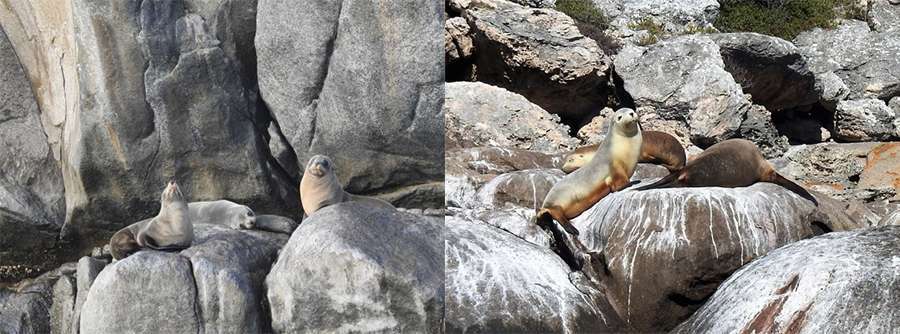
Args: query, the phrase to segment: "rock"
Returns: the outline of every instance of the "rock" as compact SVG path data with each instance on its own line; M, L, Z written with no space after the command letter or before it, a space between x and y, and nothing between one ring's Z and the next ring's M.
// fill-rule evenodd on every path
M456 210L452 214L459 219L481 223L500 229L528 242L546 249L550 249L552 242L550 235L537 225L534 221L535 209L518 206L510 204L507 204L501 207L479 207L474 209Z
M652 112L664 119L682 122L688 126L691 141L701 147L706 147L737 135L742 120L750 107L750 102L743 94L740 87L726 69L717 45L707 36L688 35L664 41L648 47L626 46L620 51L614 62L616 74L621 77L624 90L634 102L640 114Z
M523 97L505 89L476 82L453 82L446 84L446 97L444 105L444 111L446 134L449 142L466 143L460 147L485 146L493 146L517 148L547 153L554 153L575 148L577 141L569 136L567 126L559 124L559 117L548 113Z
M822 143L813 145L804 145L791 147L782 158L773 160L773 164L779 173L798 182L809 189L818 191L829 196L841 199L852 199L852 190L857 188L859 178L865 167L868 154L881 143Z
M816 90L821 92L820 102L830 111L834 111L838 102L846 98L850 95L850 89L839 76L832 71L816 74Z
M469 25L465 19L461 17L448 18L445 24L445 61L449 64L470 58L474 52L474 47L472 39L470 35L470 30Z
M900 326L900 317L894 303L900 298L900 282L897 278L897 262L900 257L900 226L828 234L791 244L774 251L734 273L704 305L688 320L675 329L672 333L781 332L808 333L826 333L890 332Z
M743 92L752 95L752 101L773 112L814 104L819 100L820 92L816 91L816 78L807 65L798 48L789 42L779 38L753 33L729 33L709 35L718 44L726 69L742 87Z
M789 144L788 138L779 134L772 120L772 115L765 107L753 104L748 110L745 118L741 124L739 130L740 137L750 140L759 146L760 150L766 158L772 158L781 156L788 148Z
M108 263L108 261L98 259L88 256L84 256L77 262L76 281L76 295L74 308L75 312L70 333L76 334L79 333L80 321L80 315L89 290L97 276Z
M876 226L887 226L892 225L896 226L900 225L900 210L897 210L887 215L878 222Z
M849 20L841 22L837 28L827 30L816 28L802 33L794 39L794 43L806 58L809 68L816 74L834 72L849 89L847 99L875 98L887 100L895 96L900 96L900 73L895 70L900 67L900 57L895 56L900 52L900 35L893 32L885 32L871 31L866 22Z
M592 144L601 143L606 136L608 129L607 119L616 112L612 109L607 107L602 109L597 116L593 117L588 123L580 127L576 135L577 138L581 139L584 144Z
M137 217L152 217L158 210L159 188L169 179L176 178L188 198L197 201L226 198L252 206L258 211L293 216L299 211L296 190L290 178L268 153L267 122L255 123L259 116L253 93L243 82L241 70L214 32L221 32L221 24L212 30L202 16L186 11L183 1L144 1L124 4L104 2L75 2L72 14L78 58L79 110L65 120L67 137L63 152L63 171L66 187L67 221L62 234L77 243L78 250L86 250L107 240L110 235Z
M580 274L571 273L567 265L555 254L547 248L537 246L508 233L478 221L471 221L450 216L445 221L446 286L447 306L445 323L447 332L611 332L621 330L622 322L607 302L581 290L589 290L577 278Z
M277 333L355 331L392 331L437 332L442 328L444 316L444 281L443 254L441 248L442 221L438 218L429 218L395 211L360 202L347 202L326 207L304 220L291 237L266 279L267 295L272 317L272 327Z
M788 138L790 143L797 144L813 144L830 141L831 137L831 132L826 128L826 123L830 123L827 126L832 128L833 124L832 114L824 115L827 111L822 109L816 108L808 111L794 110L783 111L771 118L780 134L782 134Z
M893 0L874 0L869 2L867 13L867 20L871 28L877 32L883 32L896 31L900 30L900 3Z
M521 95L549 112L571 120L579 120L604 103L604 93L609 77L610 60L593 40L582 35L571 18L553 9L524 7L504 0L475 0L461 15L468 21L477 52L474 59L476 80L504 88Z
M895 195L894 200L900 200L900 142L893 142L891 143L885 143L875 147L868 153L865 166L859 176L858 188L876 188L884 186L893 187L898 195Z
M105 267L93 283L82 308L80 326L80 333L114 333L127 332L137 328L153 332L238 332L247 333L271 331L266 313L263 309L263 280L276 257L278 250L287 242L287 236L276 233L228 229L220 226L197 224L195 228L195 238L191 247L178 253L144 250Z
M255 41L260 93L300 162L306 162L312 155L327 152L337 167L336 174L349 193L366 195L376 190L381 197L394 200L395 205L407 207L439 207L443 199L443 134L441 107L443 100L444 70L443 21L444 3L435 1L422 6L413 6L390 0L368 1L334 1L307 6L288 0L259 0Z
M525 6L536 8L551 8L555 7L556 0L509 0L512 2Z
M789 243L812 236L814 232L811 216L817 209L812 203L785 189L771 183L758 183L746 188L688 188L641 191L624 190L612 194L572 221L581 232L579 237L588 249L602 251L608 264L608 277L604 279L609 299L626 322L639 331L664 331L675 327L701 305L733 271L770 251Z
M489 207L502 207L507 203L534 210L539 209L550 189L564 177L565 173L558 169L535 169L518 171L499 175L488 182L478 190L476 197L479 205Z
M563 163L561 155L551 155L530 151L518 149L491 147L475 147L462 149L454 149L446 151L445 166L445 186L446 194L445 203L446 207L471 208L478 205L476 194L477 189L497 175L520 170L542 168L560 168Z
M882 141L900 137L900 120L891 108L886 105L883 100L871 99L845 100L838 103L834 117L835 121L835 137L840 140L847 141Z
M0 28L0 79L3 83L0 87L0 282L17 281L55 266L52 253L58 246L59 233L65 218L65 204L63 192L63 180L57 159L52 152L41 122L42 115L34 96L31 85L13 47L4 31Z
M61 276L53 286L52 293L52 304L49 311L50 319L50 333L72 333L73 325L76 319L76 311L75 307L76 299L76 285L75 278L70 276Z
M25 334L56 333L59 328L58 323L54 324L52 320L60 320L61 313L54 315L50 313L54 310L53 304L55 300L64 301L63 294L66 289L62 286L58 289L60 293L59 298L55 298L56 283L62 278L70 280L75 268L74 263L68 263L47 272L38 277L21 281L12 289L0 287L0 333L21 333ZM56 309L62 311L63 306L61 302Z
M592 0L593 4L609 18L613 35L619 36L624 42L630 44L639 43L641 27L640 22L652 21L656 25L667 35L676 35L688 33L693 29L713 29L713 23L718 15L720 6L717 1L711 0L667 1L635 0Z

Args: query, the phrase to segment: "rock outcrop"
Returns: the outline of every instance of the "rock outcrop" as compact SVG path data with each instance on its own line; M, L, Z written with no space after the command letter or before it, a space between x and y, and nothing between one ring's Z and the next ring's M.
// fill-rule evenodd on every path
M255 42L260 93L299 160L305 163L312 155L327 152L334 160L339 178L349 193L381 196L405 207L439 207L443 199L443 119L441 113L444 79L443 2L433 1L415 6L391 0L365 1L330 1L299 7L297 2L289 0L261 0L258 7Z
M295 231L266 278L267 297L274 331L280 333L362 331L393 331L438 332L443 327L444 307L444 269L442 244L442 220L400 212L360 202L347 202L323 208L306 219Z
M894 305L900 297L900 279L898 275L900 259L900 227L893 226L849 232L832 233L795 243L776 250L740 269L729 278L702 308L676 329L673 333L728 332L856 333L863 332L879 333L892 331L900 326L900 312Z
M834 118L835 135L836 139L855 142L862 141L882 141L900 138L900 118L884 101L873 98L854 100L845 100L837 103Z

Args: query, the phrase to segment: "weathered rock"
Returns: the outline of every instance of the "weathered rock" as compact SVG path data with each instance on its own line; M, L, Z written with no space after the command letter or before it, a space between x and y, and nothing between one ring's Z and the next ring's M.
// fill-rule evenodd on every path
M625 42L631 44L638 43L640 39L640 23L648 20L659 26L666 35L675 35L682 34L689 30L698 28L713 29L713 23L718 15L720 6L717 1L711 0L667 1L639 0L594 0L592 1L609 19L613 35L617 36Z
M691 141L702 148L737 135L739 127L751 103L743 94L740 87L726 69L717 45L709 37L690 35L663 41L648 47L626 46L617 56L614 63L616 74L622 79L623 87L641 114L653 112L664 119L684 122L689 128Z
M607 107L602 109L597 116L593 117L588 123L580 127L576 133L576 137L582 140L583 144L593 144L602 142L608 131L608 118L616 112L612 108Z
M505 88L522 95L549 112L567 119L578 120L603 104L605 87L608 80L610 60L593 40L582 35L571 18L555 10L543 8L539 9L525 7L503 0L473 0L471 5L461 14L469 23L477 52L474 59L476 80Z
M879 32L897 31L900 30L900 2L893 0L874 0L869 2L867 13L867 19L868 23L873 30Z
M791 147L782 158L773 160L773 164L779 173L798 182L809 189L818 191L829 196L841 199L852 199L852 189L857 188L858 180L866 165L867 155L881 143L822 143L813 145L804 145Z
M476 197L480 206L501 207L507 203L535 210L539 208L550 189L566 175L560 169L536 169L518 171L500 175L492 179L479 189Z
M283 249L266 280L269 308L272 313L272 327L277 333L355 331L393 331L436 332L441 329L444 312L444 283L443 252L441 247L442 219L412 215L359 202L348 202L326 207L309 217L299 226Z
M588 289L559 257L547 248L534 245L511 234L480 222L449 216L445 220L446 288L447 301L446 326L447 332L613 332L621 329L622 322L608 303L594 294L581 292Z
M817 103L821 94L816 89L816 78L806 65L806 61L800 53L799 49L789 42L779 38L753 33L728 33L709 35L718 45L727 70L741 86L744 93L751 94L753 103L764 106L769 111L776 112L786 109Z
M443 200L443 122L441 112L444 85L443 2L433 1L417 7L391 0L369 1L330 1L308 6L289 0L259 0L255 41L257 51L259 86L262 97L301 162L307 161L312 155L327 152L337 167L336 173L348 192L365 195L380 195L403 207L438 207Z
M41 114L29 81L16 53L5 32L0 28L0 83L0 139L0 282L16 281L56 266L51 253L58 247L59 233L64 222L65 207L62 176L58 162L52 152L41 122Z
M61 276L52 287L52 304L50 308L50 333L56 334L71 333L76 317L76 311L75 307L76 299L76 285L75 278L70 276Z
M474 45L470 33L470 29L466 20L461 17L454 17L448 19L445 23L445 32L444 36L445 44L445 59L447 64L449 64L470 58L474 52Z
M824 29L818 28L802 33L794 39L794 43L806 58L809 68L816 74L834 72L849 89L847 99L874 98L885 100L900 95L900 59L897 55L900 51L900 36L894 32L883 32L871 31L866 21L845 20L835 29Z
M55 300L63 301L62 294L66 289L60 288L60 298L55 298L55 285L62 278L70 280L75 268L74 263L67 263L36 278L23 280L11 289L0 286L0 332L5 333L39 334L44 333L57 333L58 326L52 324L51 319L60 320L58 317L61 313L55 316L50 313L54 310L53 304Z
M556 0L509 0L512 2L525 6L536 8L554 8Z
M150 250L141 251L103 269L92 284L81 311L80 333L116 333L134 331L136 327L148 332L195 332L199 331L223 333L237 332L246 333L271 331L266 313L263 309L263 280L276 257L278 251L288 239L284 234L230 229L219 226L200 224L195 226L195 238L191 247L178 253L169 253Z
M900 312L894 305L900 297L900 280L898 276L900 257L900 227L893 226L881 228L829 234L795 243L776 250L740 269L727 280L702 308L676 329L674 333L781 332L802 333L888 333L900 327Z
M837 103L846 98L850 95L850 89L839 76L832 71L825 72L816 74L816 89L821 92L820 102L829 110L833 111L836 107Z
M879 221L876 226L884 226L895 225L900 226L900 210L896 210L882 218L883 219Z
M572 222L581 231L580 238L587 248L602 251L608 264L607 291L610 300L627 323L641 331L664 331L672 328L689 316L731 273L752 260L786 244L812 236L814 232L811 215L817 210L812 203L777 185L766 183L759 183L745 188L688 188L652 190L639 192L628 190L612 193Z
M575 148L577 141L569 136L567 126L559 124L559 117L550 114L521 96L498 87L476 82L454 82L446 84L446 98L444 104L444 112L447 141L461 143L456 147L487 146L511 147L547 153L552 153Z
M837 105L834 117L835 125L835 137L840 140L847 141L882 141L900 137L900 118L881 100L870 98L869 99L851 100L840 101Z
M552 242L550 235L535 223L534 218L536 210L532 208L528 208L510 204L506 204L502 207L481 207L471 210L458 210L453 213L455 217L463 220L474 221L486 224L505 231L523 240L546 249L550 249Z
M760 150L766 158L772 158L781 156L788 148L789 144L787 137L780 135L773 122L771 113L765 107L753 104L748 110L745 118L741 124L739 130L740 137L752 141L759 146Z
M72 323L72 327L69 333L75 334L79 333L81 312L88 293L94 281L101 271L109 263L107 261L88 256L80 258L77 264L76 279L76 295L74 308L75 314Z
M446 193L445 202L445 207L470 208L477 205L476 190L498 174L527 169L542 168L560 168L562 164L562 158L558 155L551 155L519 149L491 147L474 147L470 148L446 150L445 163L445 189Z
M885 143L875 147L868 153L865 166L859 176L858 187L863 188L893 187L898 195L893 198L900 201L900 142L893 142L891 143Z

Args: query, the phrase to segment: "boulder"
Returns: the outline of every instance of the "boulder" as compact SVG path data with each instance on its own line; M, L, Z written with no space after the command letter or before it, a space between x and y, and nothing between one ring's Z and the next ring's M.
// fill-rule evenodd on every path
M386 331L438 332L442 328L444 316L444 275L442 243L442 220L405 213L361 202L346 202L323 208L307 218L292 235L266 279L268 302L272 315L272 327L276 333L357 331L361 332Z
M779 332L802 333L888 333L900 327L900 312L895 306L900 296L900 281L897 277L900 254L900 227L893 226L829 234L791 244L774 251L742 268L731 276L708 301L689 319L675 329L672 333L708 333L744 332L768 333Z
M622 322L608 303L579 277L580 273L570 273L569 267L548 248L535 245L504 231L480 222L448 216L445 221L446 289L447 307L445 323L447 332L613 332L621 330Z
M818 75L834 72L848 88L847 99L875 98L885 100L895 96L900 96L900 74L897 70L900 66L900 57L895 56L900 52L900 35L890 31L883 32L871 31L869 25L865 22L853 20L845 20L835 29L827 29L816 28L802 33L794 39L794 43L806 58L809 68Z
M455 147L493 146L517 148L547 153L554 153L564 150L574 149L579 141L569 136L568 126L559 124L559 117L550 114L521 96L504 89L477 82L454 82L446 84L446 99L444 105L445 129L448 142L460 143Z
M856 100L846 100L838 102L834 116L835 138L844 141L882 141L891 139L900 138L900 117L881 100L872 98Z
M698 29L714 29L713 24L719 12L720 4L714 0L662 1L642 0L592 0L593 4L608 17L612 35L618 37L626 43L631 44L639 43L642 35L638 32L643 31L641 23L649 21L656 25L666 35L678 35L688 33Z
M109 261L88 256L84 256L77 262L76 281L76 293L74 307L75 314L72 320L72 326L68 333L79 334L81 312L91 286L96 278Z
M446 20L444 37L445 45L445 60L447 64L452 64L457 62L466 60L472 56L474 52L474 43L470 35L470 29L466 20L461 17L454 17Z
M446 151L445 166L445 189L446 193L445 202L446 207L468 208L478 206L476 191L485 183L499 174L527 169L544 168L560 168L562 164L562 158L557 155L551 155L519 149L492 147L474 147L462 149L452 149Z
M205 332L228 333L233 332L250 333L271 331L267 313L263 307L264 294L263 281L277 255L278 251L287 241L287 235L259 231L235 230L213 225L197 224L194 231L195 237L192 246L177 253L144 250L105 267L91 285L80 315L80 333L163 332Z
M476 80L505 88L521 95L549 112L571 120L580 120L605 102L604 94L609 77L610 60L593 40L582 35L572 19L563 13L547 8L530 8L503 0L474 0L461 15L469 22L476 51L474 62Z
M32 279L24 279L12 287L0 286L0 332L5 333L37 334L50 333L60 333L60 325L64 319L72 319L64 315L72 315L63 304L71 305L71 278L75 271L75 263L68 263ZM59 284L63 280L68 281ZM55 301L59 303L54 306Z
M773 112L815 104L821 95L816 89L815 75L811 72L798 48L789 42L779 38L755 33L729 33L709 35L718 44L726 69L742 87L743 92L752 95L752 101Z
M664 119L682 122L688 126L691 141L702 148L735 136L751 104L726 68L717 45L709 36L687 35L663 41L648 47L625 46L615 58L615 72L622 80L622 87L630 97L640 114L654 113Z
M31 84L4 30L0 27L0 83L0 139L0 282L16 281L56 266L53 252L58 246L59 234L65 219L65 206L62 174L42 126L42 115L34 96Z
M900 1L892 0L873 0L868 2L869 4L867 12L867 21L873 30L879 32L883 32L896 31L900 30Z
M812 203L781 187L768 183L759 183L743 188L683 188L640 191L625 190L612 194L572 221L581 232L579 238L588 249L602 251L608 265L608 277L603 278L609 299L627 323L640 331L666 331L676 326L701 305L732 272L755 259L779 247L814 235L814 225L828 225L811 219L817 208Z
M582 140L583 144L592 144L601 143L605 138L608 131L608 120L610 116L614 115L615 111L611 108L606 107L602 109L597 116L595 116L579 128L576 134L577 138Z
M865 166L859 176L858 188L876 188L885 186L892 187L897 194L893 199L900 200L900 142L883 143L875 147L867 154Z
M481 207L503 207L506 203L534 210L539 209L550 189L564 177L565 173L558 169L535 169L511 172L499 175L486 183L477 191L476 198Z
M202 16L188 11L183 1L103 2L76 1L73 5L73 20L79 67L77 80L80 108L66 119L66 138L63 151L63 172L66 188L67 219L63 236L78 241L78 250L85 250L107 240L109 236L135 217L152 217L158 210L158 190L168 179L176 178L188 198L197 201L226 198L249 205L260 211L296 217L299 207L294 183L269 154L267 123L257 124L258 110L251 91L244 84L239 66L230 56L214 32L221 32L220 26L212 30Z
M52 304L49 311L50 319L50 333L57 334L68 333L72 333L74 323L77 319L77 313L75 308L77 287L75 277L69 276L61 276L52 287Z
M890 226L888 225L900 226L900 210L897 210L885 216L875 225L878 226Z
M349 193L380 196L404 207L439 207L443 197L443 133L441 109L444 81L443 2L433 1L421 6L414 6L391 0L365 1L329 1L309 5L290 0L261 0L258 5L255 41L260 93L301 164L314 155L326 152L334 161L340 181Z
M782 157L772 161L774 166L779 173L798 182L809 189L817 191L829 196L841 199L850 199L854 197L853 190L857 188L860 175L866 167L868 155L873 149L881 144L876 142L856 143L833 143L793 146Z
M748 110L745 118L740 125L739 132L740 137L751 141L755 143L766 158L780 157L789 147L789 142L788 138L780 134L772 120L772 115L765 107L754 104Z

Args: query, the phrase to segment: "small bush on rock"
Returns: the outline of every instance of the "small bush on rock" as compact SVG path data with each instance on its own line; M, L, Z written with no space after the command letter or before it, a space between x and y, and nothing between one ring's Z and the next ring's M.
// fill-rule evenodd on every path
M597 42L600 48L607 54L613 54L617 53L621 46L615 39L605 33L609 25L609 21L605 14L594 5L591 0L556 0L555 9L569 16L574 20L579 31L585 36Z
M716 28L724 32L755 32L791 40L800 33L817 27L824 28L833 28L839 18L865 18L865 9L861 8L852 0L804 0L782 1L749 1L729 0L722 2L720 12L715 23Z

